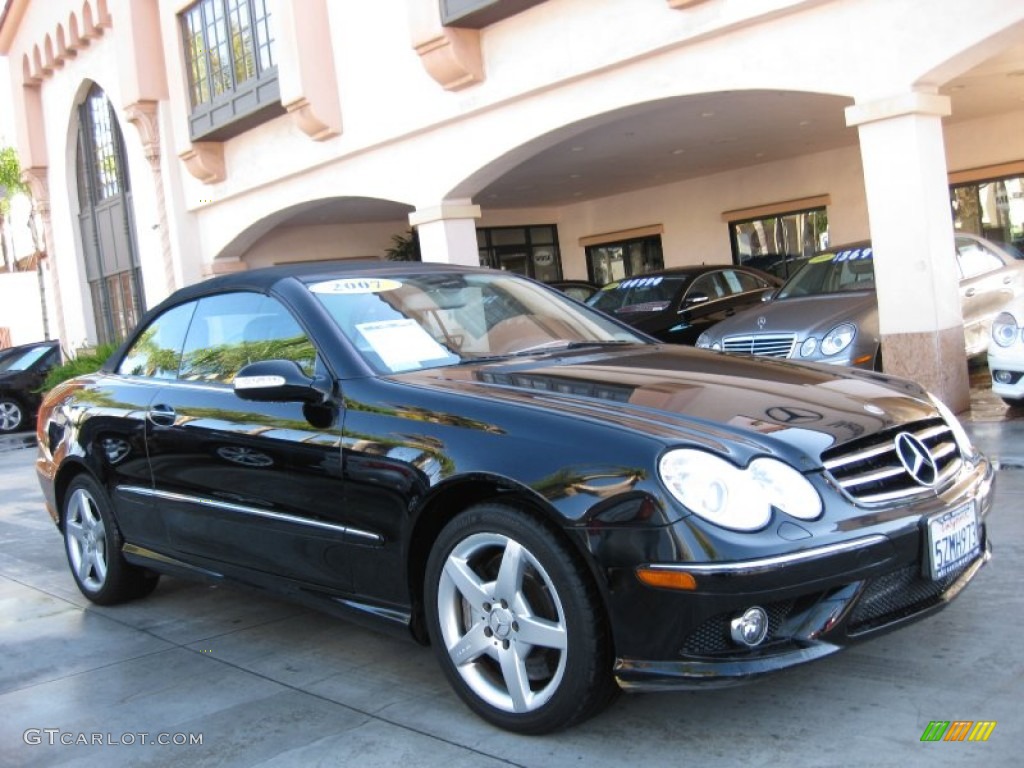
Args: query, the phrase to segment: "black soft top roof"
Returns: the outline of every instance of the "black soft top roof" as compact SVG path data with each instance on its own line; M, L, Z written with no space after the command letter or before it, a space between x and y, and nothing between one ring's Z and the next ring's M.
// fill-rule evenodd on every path
M279 265L217 276L179 289L158 306L174 304L215 293L246 290L267 293L272 287L283 279L293 277L307 284L343 277L358 276L378 276L415 275L445 273L462 273L472 271L488 271L483 268L439 263L375 261L370 260L342 260L338 261L310 262Z
M268 294L273 286L286 279L293 278L307 284L344 277L359 276L384 276L436 274L493 271L484 268L441 263L403 262L364 260L338 260L287 264L221 275L181 288L147 311L124 341L103 366L103 370L110 370L134 338L137 331L149 322L151 318L172 306L201 297L223 292L236 291L251 291Z

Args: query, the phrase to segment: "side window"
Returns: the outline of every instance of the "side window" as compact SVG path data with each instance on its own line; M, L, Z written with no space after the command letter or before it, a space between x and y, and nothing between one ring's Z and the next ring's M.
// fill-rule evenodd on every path
M284 359L296 361L308 375L313 375L316 363L316 354L312 343L295 319L276 299L255 293L232 293L200 299L185 342L180 375L182 379L230 384L239 370L251 362L272 359Z
M728 286L730 294L743 293L762 289L766 287L766 283L754 276L747 273L734 270L725 270L722 274L725 281Z
M702 275L695 279L687 292L687 299L699 294L704 294L708 296L709 300L715 300L721 297L727 293L723 288L718 278L719 273L715 272Z
M153 320L139 336L133 344L117 369L119 374L134 376L147 376L162 379L173 379L177 377L180 363L183 343L196 306L194 301L175 307L163 313Z

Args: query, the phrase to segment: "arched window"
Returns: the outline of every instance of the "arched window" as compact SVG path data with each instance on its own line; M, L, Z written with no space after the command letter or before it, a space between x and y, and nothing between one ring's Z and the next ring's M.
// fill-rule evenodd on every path
M79 214L85 265L99 343L120 341L136 323L144 309L140 288L141 277L138 264L130 186L124 155L122 135L112 107L103 90L94 84L80 105L77 153L77 183L80 208Z

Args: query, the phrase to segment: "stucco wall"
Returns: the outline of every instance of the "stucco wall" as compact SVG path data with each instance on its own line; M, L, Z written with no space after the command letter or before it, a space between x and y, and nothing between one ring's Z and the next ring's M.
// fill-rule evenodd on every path
M245 262L251 268L260 267L292 262L346 259L383 259L386 249L392 245L391 236L405 234L409 228L407 221L352 225L315 225L296 227L282 227L274 230L264 237L245 254Z
M10 332L12 345L24 344L44 339L44 327L38 277L35 272L1 272L0 277L0 328L8 328Z

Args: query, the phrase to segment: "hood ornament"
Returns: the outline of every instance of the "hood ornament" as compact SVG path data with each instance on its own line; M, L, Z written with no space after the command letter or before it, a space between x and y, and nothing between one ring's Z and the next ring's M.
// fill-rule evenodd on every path
M767 320L765 316L758 316L756 322L759 330L763 330L766 324Z
M907 432L900 432L895 439L895 450L900 461L910 477L920 485L927 487L934 487L938 481L939 471L935 458L921 440Z

